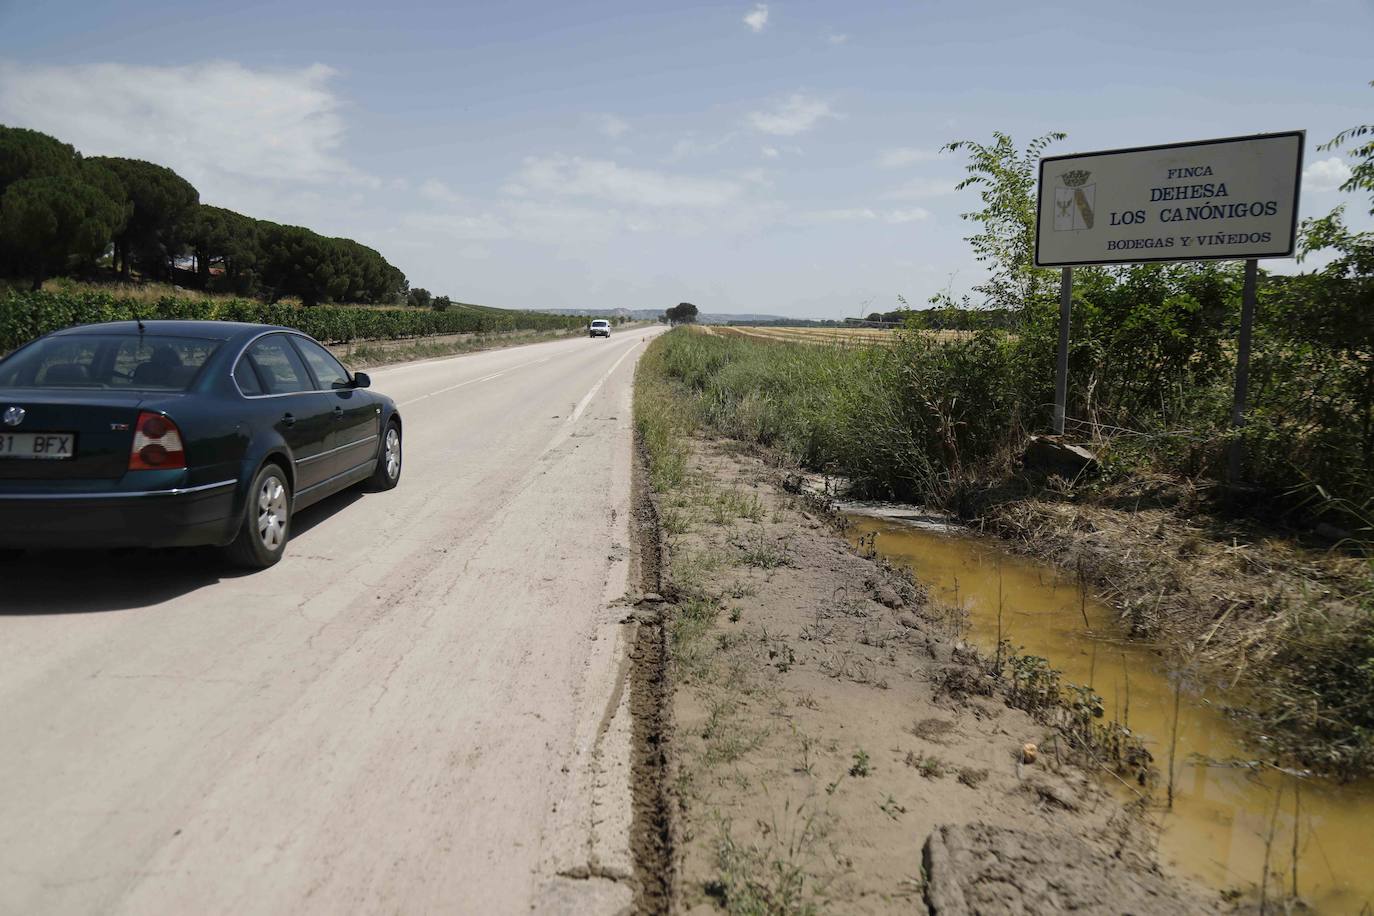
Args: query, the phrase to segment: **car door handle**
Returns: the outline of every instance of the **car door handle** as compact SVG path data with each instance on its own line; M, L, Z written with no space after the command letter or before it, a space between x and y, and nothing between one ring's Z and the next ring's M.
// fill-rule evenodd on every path
M295 425L296 419L293 414L288 412L283 417L283 422L286 426L290 427Z
M344 409L340 406L335 406L333 409L335 419L342 419L344 415Z

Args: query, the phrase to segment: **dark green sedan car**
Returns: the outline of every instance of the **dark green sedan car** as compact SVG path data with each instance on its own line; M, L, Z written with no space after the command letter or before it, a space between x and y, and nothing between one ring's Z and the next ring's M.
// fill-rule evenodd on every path
M378 491L396 487L401 471L402 420L392 399L370 391L365 373L350 374L321 344L290 328L211 321L148 321L79 326L41 337L0 360L0 551L33 548L220 545L240 565L262 568L279 561L289 537L294 512L346 487L366 483Z

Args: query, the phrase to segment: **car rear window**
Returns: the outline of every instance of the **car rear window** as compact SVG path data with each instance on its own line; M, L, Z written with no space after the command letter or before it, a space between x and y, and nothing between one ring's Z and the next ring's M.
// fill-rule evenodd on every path
M270 394L286 394L312 391L313 387L303 361L284 335L273 334L259 340L248 349L245 357L251 361Z
M18 351L0 362L0 387L38 389L115 389L178 391L187 389L205 363L221 344L216 340L151 335L77 334L47 338Z

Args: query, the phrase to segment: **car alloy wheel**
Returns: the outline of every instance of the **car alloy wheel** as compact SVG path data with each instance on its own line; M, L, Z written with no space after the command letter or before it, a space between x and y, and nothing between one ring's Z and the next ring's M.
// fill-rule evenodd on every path
M268 474L263 480L258 493L258 504L257 531L263 546L268 552L276 552L285 539L289 513L289 499L286 487L279 477L274 474Z
M400 471L402 458L401 447L401 436L398 428L393 425L388 427L385 437L384 450L385 471L388 478L393 481L398 478Z

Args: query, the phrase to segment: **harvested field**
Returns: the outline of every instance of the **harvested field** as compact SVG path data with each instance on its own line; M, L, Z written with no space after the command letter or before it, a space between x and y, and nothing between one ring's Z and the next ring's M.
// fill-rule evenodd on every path
M890 347L895 343L897 330L869 328L782 327L711 326L706 325L699 328L707 333L719 336L736 336L754 339L818 345L822 344L842 346L875 346ZM957 331L920 331L921 335L941 340L962 338L968 336L969 332Z

